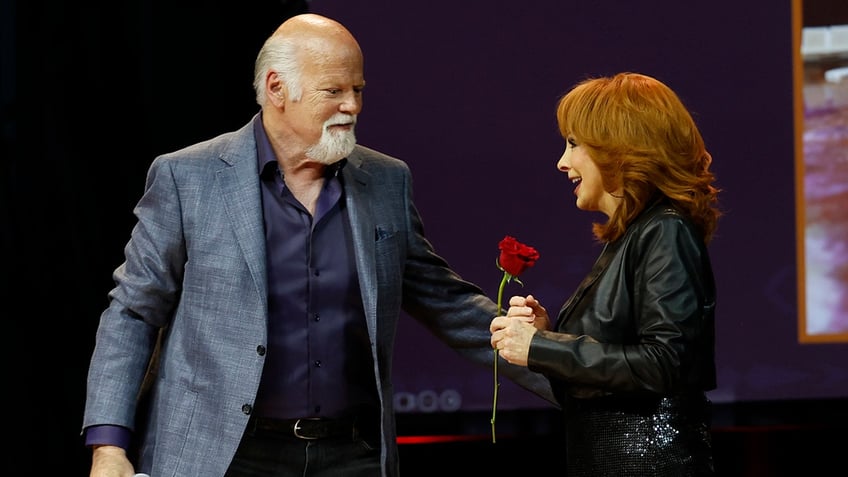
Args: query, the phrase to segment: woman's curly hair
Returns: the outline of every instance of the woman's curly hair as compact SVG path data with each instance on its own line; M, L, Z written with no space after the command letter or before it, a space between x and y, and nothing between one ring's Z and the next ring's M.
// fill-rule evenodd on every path
M582 81L560 99L557 108L557 121L563 138L572 139L585 148L601 172L605 189L609 192L621 187L624 193L622 203L605 224L595 223L592 228L596 238L604 243L622 237L628 225L658 192L667 197L694 222L706 243L711 240L721 213L717 207L718 190L713 184L715 176L709 169L712 159L693 118L676 93L657 79L637 73L625 72L611 77L593 78Z

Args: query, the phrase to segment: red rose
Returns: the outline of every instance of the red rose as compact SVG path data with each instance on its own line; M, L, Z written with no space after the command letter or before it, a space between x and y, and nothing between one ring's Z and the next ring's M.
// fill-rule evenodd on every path
M497 266L503 273L498 290L497 299L497 309L499 315L503 313L502 305L504 288L508 282L513 281L523 286L518 276L528 268L534 265L540 255L536 249L519 242L514 237L506 235L499 243L500 255L496 262ZM499 384L497 367L498 361L498 350L494 348L494 385L493 408L491 422L493 443L496 442L495 422Z
M499 244L500 253L498 264L500 268L514 277L517 277L527 269L535 264L539 257L538 251L534 248L519 242L513 236L505 236Z

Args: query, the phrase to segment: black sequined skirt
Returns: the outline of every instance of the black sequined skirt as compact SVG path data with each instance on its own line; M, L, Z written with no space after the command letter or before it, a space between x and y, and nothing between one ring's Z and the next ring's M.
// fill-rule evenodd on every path
M705 396L687 397L668 398L630 398L610 397L587 399L568 398L564 406L567 452L567 477L635 477L640 476L663 477L689 477L714 475L710 426L710 403Z

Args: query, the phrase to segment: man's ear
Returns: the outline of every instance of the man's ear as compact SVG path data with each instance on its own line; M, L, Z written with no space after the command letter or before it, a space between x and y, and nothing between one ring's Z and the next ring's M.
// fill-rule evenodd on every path
M284 103L287 91L284 83L277 73L273 71L269 71L266 81L266 87L268 92L272 99L276 104L281 105Z

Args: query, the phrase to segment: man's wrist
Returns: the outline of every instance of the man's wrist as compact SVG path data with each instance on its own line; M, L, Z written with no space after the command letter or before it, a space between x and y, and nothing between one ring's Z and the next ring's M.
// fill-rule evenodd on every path
M123 449L129 448L131 437L131 431L125 427L114 425L99 425L90 427L85 430L85 445L89 447L100 446L114 446Z

